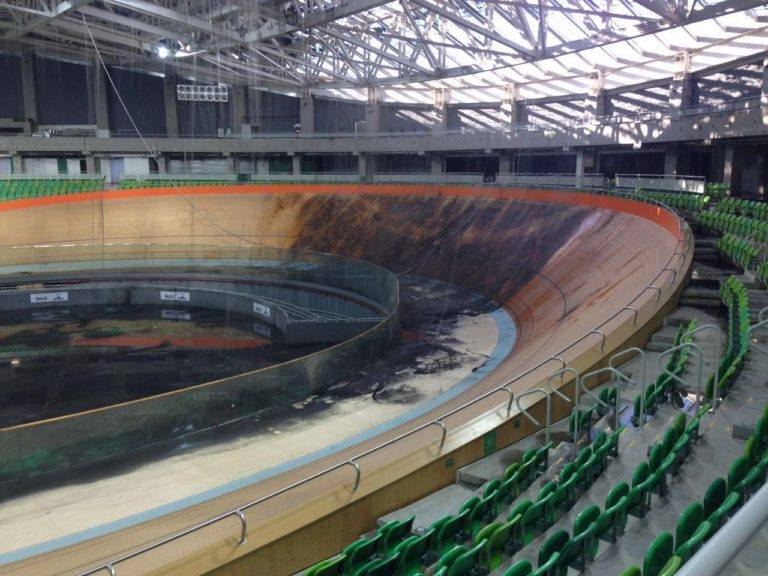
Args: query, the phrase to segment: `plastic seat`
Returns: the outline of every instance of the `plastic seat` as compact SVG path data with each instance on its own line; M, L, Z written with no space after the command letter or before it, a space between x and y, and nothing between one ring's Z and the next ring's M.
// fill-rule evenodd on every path
M601 514L597 521L597 534L598 538L610 542L615 542L620 534L624 531L627 521L627 504L630 491L629 485L624 481L612 487L606 498L605 505L605 509Z
M538 555L538 566L541 567L547 564L553 554L561 552L566 546L570 540L570 536L566 530L560 529L551 534L540 547Z
M412 536L403 541L396 547L395 552L399 558L397 565L397 572L399 576L416 576L421 574L421 569L422 559L426 556L429 551L430 542L435 532L433 528L418 536Z
M547 496L536 502L526 510L523 516L520 527L522 536L521 545L525 546L532 542L537 532L543 532L554 522L552 501L554 493L550 492Z
M702 522L703 518L703 507L699 502L694 502L685 508L680 514L678 518L675 536L676 550L692 536Z
M736 487L744 478L750 470L750 464L747 458L743 456L738 456L732 463L729 469L727 480L728 491L731 492L735 491Z
M707 519L711 523L714 530L719 530L732 514L738 508L740 501L740 495L735 492L730 492L723 502Z
M590 505L580 511L573 523L573 537L567 542L567 546L561 551L561 563L565 566L570 566L582 571L588 562L594 558L598 551L599 541L597 537L598 527L597 523L601 513L598 505Z
M560 554L559 552L555 552L544 565L540 566L535 570L531 572L531 576L559 576Z
M668 532L663 532L653 540L646 551L642 573L643 576L660 576L667 563L673 555L674 551L674 541L672 535Z
M398 544L406 538L411 535L412 525L415 517L413 515L404 520L391 522L380 528L379 532L382 537L379 546L379 552L382 556L386 556L390 555Z
M517 515L513 520L503 524L497 523L492 523L493 529L487 532L483 531L479 532L477 541L486 540L486 544L480 554L479 564L481 568L490 572L499 567L503 560L503 553L508 547L511 541L514 528L522 520L522 515Z
M702 521L695 531L683 542L677 542L677 546L675 551L675 555L681 558L682 563L686 562L701 548L708 538L712 529L711 523L707 521Z
M493 516L493 512L496 500L496 491L493 491L490 495L486 496L472 506L467 521L467 526L466 530L470 537L474 538L486 522L487 523Z
M456 545L458 537L461 535L465 521L469 514L469 510L465 510L457 515L451 515L444 517L432 524L436 531L435 535L431 543L431 551L438 556L442 556Z
M438 561L438 568L444 566L448 566L447 576L469 576L477 566L480 553L486 543L485 539L468 550L460 546L450 552Z
M662 568L659 572L659 576L672 576L679 570L682 565L682 561L680 557L676 556L672 556Z
M341 553L345 558L343 565L343 572L346 574L351 574L358 568L369 561L371 557L375 554L378 548L382 535L378 533L371 538L362 537L345 548Z
M325 560L317 564L310 568L305 572L305 576L340 576L344 573L343 569L345 557L342 555Z
M503 576L529 576L533 572L533 568L531 563L527 560L520 560L513 565L506 571L504 572Z
M627 513L640 518L644 517L650 506L650 487L656 481L655 477L651 472L647 462L643 462L634 470L631 489L627 497Z
M386 558L373 560L360 568L358 570L353 576L395 576L397 564L399 560L399 555L396 553Z

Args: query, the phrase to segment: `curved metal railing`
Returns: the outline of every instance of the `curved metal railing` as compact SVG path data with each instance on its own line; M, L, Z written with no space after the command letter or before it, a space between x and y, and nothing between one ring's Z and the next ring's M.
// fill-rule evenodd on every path
M678 273L682 271L692 246L690 229L687 224L672 208L661 202L637 194L603 190L588 190L590 194L618 196L654 205L673 214L678 222L677 242L675 248L665 264L650 282L617 311L553 355L512 378L503 385L484 393L428 422L424 423L389 440L270 493L182 530L119 556L79 574L79 576L89 576L105 571L113 576L117 574L115 566L218 523L228 518L237 517L240 522L239 546L246 541L247 531L246 511L326 475L347 467L355 469L355 478L352 487L353 492L358 489L362 474L358 461L435 425L441 429L440 450L444 446L448 431L446 419L501 392L508 394L507 413L509 418L514 395L510 385L542 368L551 362L559 362L561 370L568 365L561 355L592 337L598 335L601 352L605 344L605 327L626 313L634 325L637 320L637 311L633 305L649 290L657 291L657 303L660 298L663 286L662 277L672 271L670 287L673 287ZM680 260L677 268L671 268L676 257Z

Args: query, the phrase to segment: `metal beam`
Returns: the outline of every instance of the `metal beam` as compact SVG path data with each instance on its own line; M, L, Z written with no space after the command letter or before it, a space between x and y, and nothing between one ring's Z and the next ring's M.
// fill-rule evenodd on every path
M429 10L457 24L509 47L520 53L530 57L534 56L533 51L523 46L504 37L497 33L487 29L480 25L462 18L454 12L445 9L426 0L411 0L411 2Z
M73 10L86 3L89 0L64 0L52 8L50 12L45 15L33 19L24 24L21 28L6 32L4 38L8 40L13 40L25 35L41 27L45 26L57 18Z

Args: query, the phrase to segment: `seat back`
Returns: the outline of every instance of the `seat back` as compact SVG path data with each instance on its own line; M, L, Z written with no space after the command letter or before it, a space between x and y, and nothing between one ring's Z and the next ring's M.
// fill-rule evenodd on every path
M674 553L674 540L672 535L668 532L662 532L657 538L652 541L646 552L642 574L644 576L659 576L662 570Z
M748 459L743 456L739 456L732 463L728 473L727 488L729 492L734 490L739 483L746 475L749 472L750 466Z
M703 507L699 502L694 502L684 509L679 516L675 536L675 540L677 549L690 538L700 525L703 519Z
M527 560L524 559L517 562L513 565L505 572L504 572L503 576L528 576L532 573L533 569L531 563Z
M675 555L680 557L683 563L688 561L703 545L710 534L712 527L711 523L704 520L685 542L677 542L677 547L675 553Z
M592 522L594 522L599 518L601 513L600 508L596 505L593 504L588 506L579 512L573 524L573 533L574 537L584 532Z
M542 545L539 551L538 558L538 565L540 567L546 563L554 553L561 552L570 539L568 532L564 529L560 529L551 534Z
M711 482L705 492L703 500L703 517L707 518L724 502L727 492L727 486L726 482L723 478L719 477Z
M455 560L448 570L447 576L469 576L474 570L478 564L479 556L481 551L488 542L484 540L465 552Z

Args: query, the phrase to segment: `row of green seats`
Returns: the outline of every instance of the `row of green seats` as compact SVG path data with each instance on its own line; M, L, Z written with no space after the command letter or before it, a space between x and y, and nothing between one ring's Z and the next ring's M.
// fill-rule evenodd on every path
M764 243L768 243L768 221L755 219L745 216L741 216L715 211L704 211L699 214L699 223L713 230L755 240Z
M743 454L734 459L729 469L726 479L719 477L713 480L705 492L702 502L694 502L685 508L679 516L674 537L670 532L664 532L653 540L647 550L642 571L636 567L632 567L622 573L622 576L670 576L676 573L725 523L765 482L768 474L768 405L766 405L762 416L756 424L753 433L745 444Z
M768 219L768 203L759 201L734 198L725 198L716 205L716 210L722 212L749 216L757 219L764 220Z
M595 504L589 505L578 514L574 522L571 537L563 528L550 535L539 550L538 560L539 566L552 565L552 575L566 574L569 566L583 572L587 564L597 556L601 539L614 544L623 533L629 514L642 519L650 508L652 492L662 497L667 493L667 478L669 474L677 475L692 449L692 436L688 430L694 423L688 424L685 414L679 413L674 422L665 432L662 442L650 446L648 461L640 464L633 475L631 488L625 481L614 485L607 494L604 512ZM571 550L575 545L578 551L578 557Z
M447 566L450 576L466 576L477 573L486 574L499 568L505 556L510 557L517 551L533 542L538 535L542 534L573 506L577 500L607 468L609 455L617 455L619 438L622 432L622 428L608 435L600 431L591 444L581 449L575 460L565 465L560 473L557 481L548 481L540 490L535 501L525 500L517 503L510 511L505 520L492 522L473 534L472 542L454 547L443 554L438 561L437 570ZM505 576L517 574L530 574L534 576L546 576L552 574L554 560L534 570L519 572L527 563L516 563L505 572ZM558 562L576 562L582 553L575 543L561 556L557 557ZM475 550L476 557L474 563L468 566L456 566L454 557ZM513 467L505 472L505 477L514 477L519 471ZM494 483L490 481L486 487L485 492L493 489Z
M94 179L27 179L23 180L8 180L0 181L0 200L12 200L62 195L98 190L103 187L103 180Z
M758 265L756 273L758 280L762 283L764 287L768 287L768 261L765 261Z
M723 183L707 183L705 186L706 193L713 199L721 199L726 197L730 192L730 185Z
M746 271L756 269L758 265L760 254L760 249L746 239L740 238L732 234L725 234L717 240L716 249L727 258L731 262Z
M658 405L665 402L669 393L675 386L676 380L667 373L661 373L655 381L648 384L645 391L645 404L643 410L644 414L651 415L655 414ZM671 354L665 368L679 377L683 376L690 354L690 348L681 348ZM688 325L680 325L674 341L674 346L691 343L693 338L688 334L696 329L697 319L693 318ZM634 399L632 420L633 426L639 426L642 400L642 396L638 394Z
M673 208L681 209L693 212L697 212L703 210L709 202L709 196L702 194L683 192L661 192L642 190L638 190L638 194L661 202Z
M499 514L503 505L510 505L515 498L541 475L548 465L551 443L537 449L530 449L524 453L520 462L514 463L507 468L503 477L491 480L486 487L482 497L476 496L466 501L460 508L457 514L445 516L431 526L427 532L417 537L411 535L412 517L404 521L393 521L379 528L374 537L362 537L345 548L339 555L316 564L305 572L305 576L379 576L387 574L418 576L423 558L428 556L438 558L455 548L458 543L479 532L484 524Z
M722 357L719 366L719 381L717 385L718 396L725 396L740 373L749 350L748 330L750 325L749 307L746 288L735 276L731 276L726 281L721 283L720 296L727 310L728 326L727 332L726 351ZM715 386L714 373L708 379L706 386L706 398L712 399Z
M225 184L235 184L232 180L212 179L194 179L190 180L186 179L151 179L129 178L120 179L119 188L126 189L156 187L192 186Z

